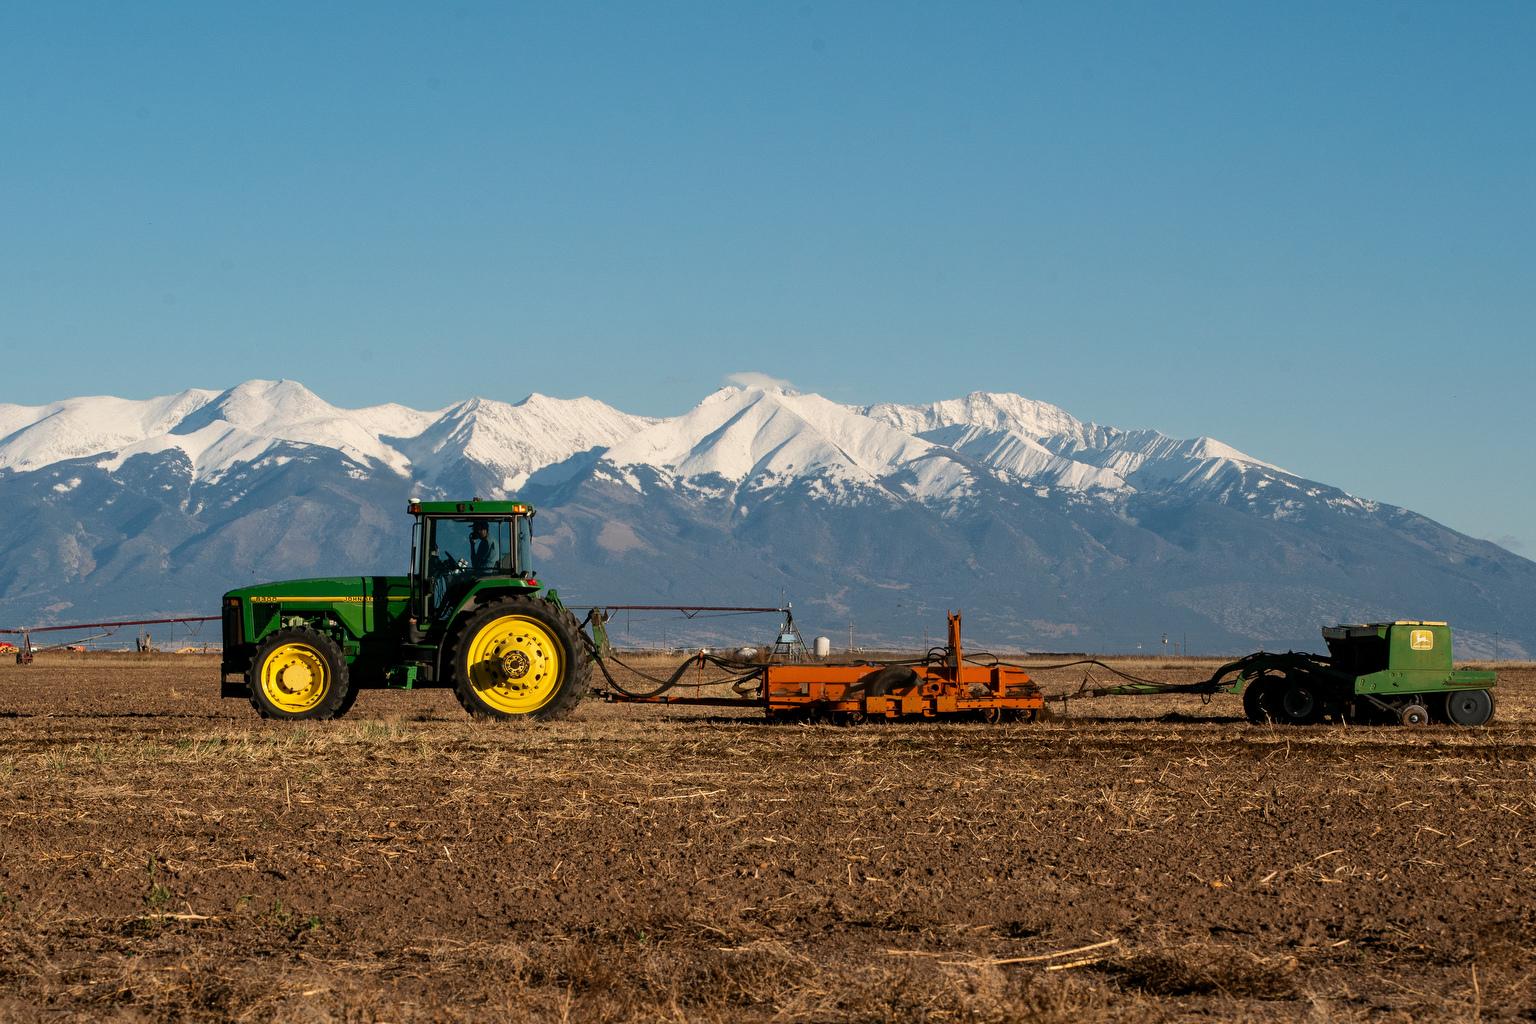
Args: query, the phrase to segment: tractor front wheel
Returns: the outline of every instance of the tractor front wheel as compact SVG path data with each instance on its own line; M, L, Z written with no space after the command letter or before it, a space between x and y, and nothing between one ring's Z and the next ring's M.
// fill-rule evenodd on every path
M351 706L352 696L348 668L341 648L332 638L314 629L295 627L278 630L258 645L246 675L253 706L263 718L291 720L325 720L339 717Z
M591 676L591 663L580 637L580 626L570 612L539 598L517 597L493 601L464 618L455 629L445 654L450 660L450 677L458 700L473 716L506 720L521 717L554 718L568 713L587 691Z

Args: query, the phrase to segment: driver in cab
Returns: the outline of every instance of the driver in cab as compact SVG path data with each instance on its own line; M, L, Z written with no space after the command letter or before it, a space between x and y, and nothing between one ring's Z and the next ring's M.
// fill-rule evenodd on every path
M470 563L473 570L479 572L491 570L496 567L499 557L498 545L490 535L488 521L478 520L471 525L470 542Z
M470 524L467 559L458 554L458 544L446 542L442 551L435 542L429 550L429 570L433 577L433 602L446 614L450 607L445 600L448 591L456 580L468 574L493 572L497 568L500 555L498 543L490 534L489 523L485 520L476 520Z

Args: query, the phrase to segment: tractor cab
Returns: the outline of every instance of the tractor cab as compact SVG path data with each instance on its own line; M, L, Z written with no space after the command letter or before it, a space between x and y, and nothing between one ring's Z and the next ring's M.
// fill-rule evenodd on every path
M408 509L414 517L410 600L413 617L424 624L445 619L485 587L505 588L509 585L536 590L539 585L532 566L532 527L533 507L522 502L473 500L466 502L411 502Z

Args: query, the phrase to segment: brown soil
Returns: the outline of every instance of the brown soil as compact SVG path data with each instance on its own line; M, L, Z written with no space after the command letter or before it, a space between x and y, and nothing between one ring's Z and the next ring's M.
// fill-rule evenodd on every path
M471 722L446 692L365 692L346 721L297 727L260 721L246 704L217 700L216 658L50 656L29 669L0 663L0 1019L217 1020L1311 1020L1536 1020L1536 667L1504 670L1497 723L1487 729L1248 726L1232 697L1074 701L1071 719L1040 725L772 725L716 713L590 703L555 724ZM1203 666L1161 662L1138 668L1193 679ZM1046 689L1074 686L1082 676L1057 673Z

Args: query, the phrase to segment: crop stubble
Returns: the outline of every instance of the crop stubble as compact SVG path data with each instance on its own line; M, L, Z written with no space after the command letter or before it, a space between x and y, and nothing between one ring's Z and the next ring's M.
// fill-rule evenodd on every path
M1534 1019L1536 668L1504 668L1497 724L1485 730L1249 727L1232 697L1074 701L1069 719L1041 725L772 726L716 713L587 703L569 720L550 724L470 722L446 692L366 692L344 722L296 726L258 721L246 705L216 699L215 658L47 656L31 667L0 666L0 1019L39 1020L67 1016L137 1020L689 1019L693 1020ZM1209 666L1163 662L1138 668L1194 679ZM1068 689L1082 677L1042 674L1047 690Z

